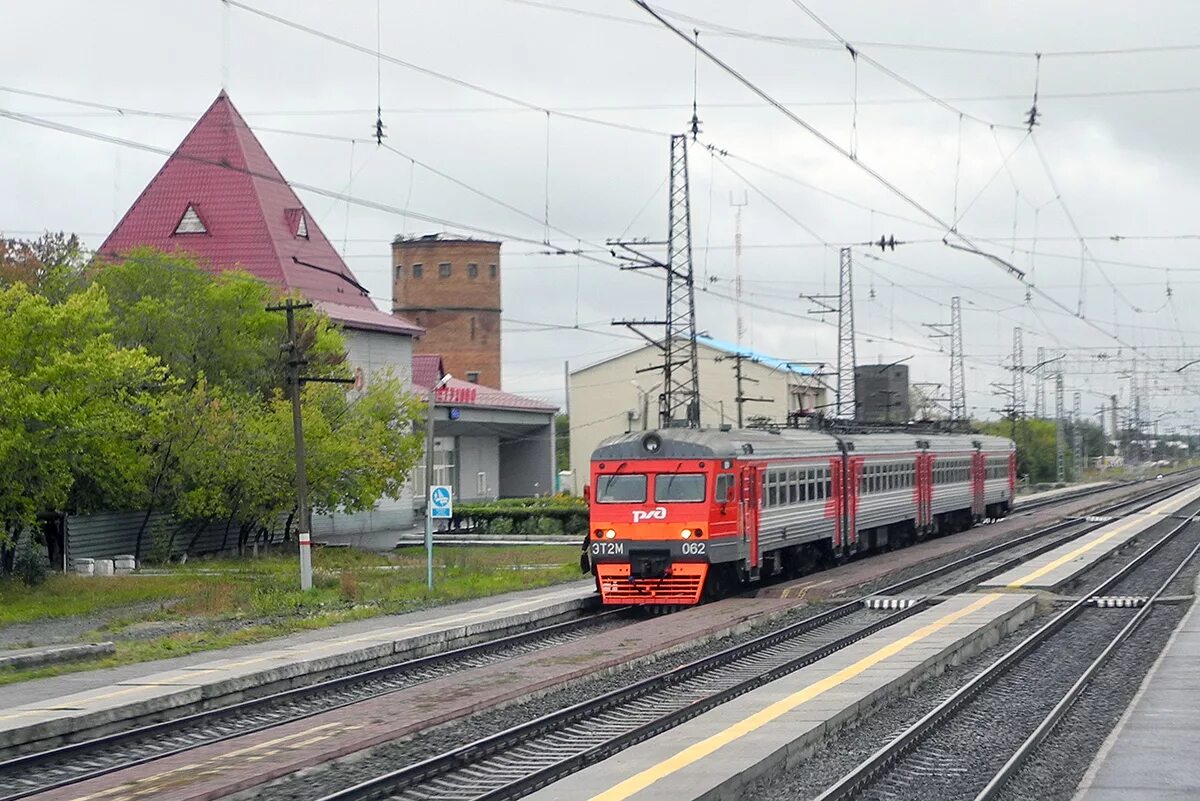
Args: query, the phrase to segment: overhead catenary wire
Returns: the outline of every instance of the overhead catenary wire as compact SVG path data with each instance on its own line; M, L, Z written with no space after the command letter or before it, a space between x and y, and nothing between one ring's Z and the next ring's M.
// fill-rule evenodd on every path
M612 121L569 112L562 112L429 68L351 41L235 0L222 0L225 4L281 25L382 60L387 62L511 104L535 111L581 122L655 136L668 136L667 132Z
M996 255L983 250L968 237L955 230L937 214L860 159L852 158L850 153L814 126L781 103L752 81L701 44L691 39L644 0L630 0L636 5L681 39L697 49L711 61L742 85L827 146L843 156L889 191L941 227L946 237L945 244L952 248L975 254L991 261L1025 284L1023 271ZM1103 335L1135 350L1137 346L1123 341L1119 336L1097 324L1086 316L1077 314L1079 319ZM1026 284L1031 290L1065 311L1071 312L1062 302L1032 285ZM957 238L962 244L949 241L950 236Z
M936 105L958 116L991 128L1004 128L1019 129L1016 126L985 119L958 108L883 64L846 39L800 0L792 0L793 4L843 46L850 54L854 61L857 77L857 61L861 59L900 84L919 94Z

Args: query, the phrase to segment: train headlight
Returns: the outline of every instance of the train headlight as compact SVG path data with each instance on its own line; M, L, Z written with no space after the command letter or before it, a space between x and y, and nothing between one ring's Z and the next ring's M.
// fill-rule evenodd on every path
M681 538L686 539L690 539L692 535L692 530L684 528L680 533Z
M614 539L616 536L616 530L610 529L605 532L605 537L609 539Z

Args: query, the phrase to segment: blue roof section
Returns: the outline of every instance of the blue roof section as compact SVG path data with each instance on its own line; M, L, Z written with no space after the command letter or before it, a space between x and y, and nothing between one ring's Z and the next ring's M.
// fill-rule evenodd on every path
M703 335L697 335L697 342L733 355L739 354L771 368L785 370L798 374L811 375L815 371L809 366L787 361L757 352L745 347L740 347L735 344Z

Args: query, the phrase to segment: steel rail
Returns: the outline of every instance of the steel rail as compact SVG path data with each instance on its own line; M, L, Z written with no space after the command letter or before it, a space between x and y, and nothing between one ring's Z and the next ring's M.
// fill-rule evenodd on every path
M375 777L323 797L319 801L366 801L389 797L518 746L533 739L662 690L717 667L725 666L862 610L864 600L877 595L900 592L970 566L983 558L1086 521L1075 519L1060 522L911 577L755 639L513 727L420 762ZM543 768L536 768L501 787L470 797L475 801L497 801L519 797L714 708L727 701L802 668L937 603L934 598L923 598L906 608L763 673L610 738L597 745L574 753ZM1036 554L1106 525L1107 521L1083 526L1077 531L1032 554L1024 554L968 576L950 591L957 592L1031 558ZM1162 495L1176 492L1189 482L1183 481L1156 490L1149 498L1127 499L1104 508L1102 512L1132 506L1130 513L1150 505Z
M981 791L977 795L974 801L990 801L998 796L1005 785L1045 739L1056 728L1102 667L1107 664L1118 649L1149 616L1152 609L1169 586L1200 551L1200 543L1197 543L1166 580L1149 598L1146 603L1095 659L1038 726Z
M1098 586L1063 610L961 687L902 733L817 797L816 801L847 801L867 789L883 771L896 762L951 718L958 709L976 697L1031 652L1047 641L1086 609L1091 596L1103 592L1120 581L1154 555L1165 544L1198 519L1192 514L1140 554L1103 581Z
M490 652L527 645L541 639L553 639L616 617L623 611L621 607L471 645L329 679L228 705L109 734L92 739L16 756L0 763L0 784L13 781L6 774L35 771L50 762L76 760L100 750L111 749L132 741L172 734L185 727L210 725L224 719L241 715L260 713L278 705L299 701L364 684L388 679L399 674L418 672L446 664L485 656ZM0 801L13 801L214 743L246 735L361 702L364 698L354 698L287 716L285 719L267 721L164 750L156 750L142 757L118 762L0 797ZM404 687L385 690L369 697L376 698L423 682L418 681Z

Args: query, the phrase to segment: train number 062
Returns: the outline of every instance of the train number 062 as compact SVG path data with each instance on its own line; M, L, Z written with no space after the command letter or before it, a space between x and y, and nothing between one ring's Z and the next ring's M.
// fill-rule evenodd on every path
M683 555L704 555L706 552L706 543L702 542L684 542L681 546Z

